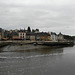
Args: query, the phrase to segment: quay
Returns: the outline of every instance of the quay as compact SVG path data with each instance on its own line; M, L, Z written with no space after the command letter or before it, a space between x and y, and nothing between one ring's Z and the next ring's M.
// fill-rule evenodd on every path
M0 41L0 48L8 45L13 45L11 44L16 45L23 45L32 44L41 45L54 47L55 46L63 46L61 47L66 46L73 46L75 44L72 42L57 42L45 41L13 41L9 40L11 41Z
M32 44L36 41L13 41L9 40L11 41L0 41L0 48L8 45L21 45L28 44Z
M5 46L10 45L10 42L0 42L0 48Z
M50 42L46 41L48 42L45 41L39 44L42 44L40 45L50 46L54 47L55 45L56 47L59 46L63 47L66 46L73 46L75 44L72 42Z

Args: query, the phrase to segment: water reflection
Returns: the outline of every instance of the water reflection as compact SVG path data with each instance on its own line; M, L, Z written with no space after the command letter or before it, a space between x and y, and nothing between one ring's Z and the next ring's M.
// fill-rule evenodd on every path
M39 46L29 45L21 45L23 46L17 45L11 45L7 46L3 48L0 49L1 50L0 55L0 61L3 62L5 60L9 61L7 60L18 59L23 59L21 60L31 58L41 57L45 57L53 55L62 55L63 53L63 48L54 48L47 46L41 46L37 45Z
M56 48L52 47L46 46L41 46L37 45L39 46L29 45L21 45L23 46L17 45L10 45L8 46L7 46L3 48L0 49L0 52L21 52L19 53L24 52L22 53L27 52L37 52L43 54L49 54L58 53L62 53L63 52L63 48L58 48L54 47Z

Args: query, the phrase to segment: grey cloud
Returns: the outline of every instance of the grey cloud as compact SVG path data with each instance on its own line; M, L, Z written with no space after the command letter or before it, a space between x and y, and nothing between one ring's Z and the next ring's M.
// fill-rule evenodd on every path
M43 30L46 31L54 31L58 33L59 32L61 32L65 34L75 35L73 32L74 32L75 28L75 9L74 11L75 7L75 1L73 0L65 0L67 1L63 0L22 0L24 1L18 0L0 0L0 27L7 29L14 29L18 28L18 29L22 27L27 28L27 26L31 26L31 28L39 28L42 32Z

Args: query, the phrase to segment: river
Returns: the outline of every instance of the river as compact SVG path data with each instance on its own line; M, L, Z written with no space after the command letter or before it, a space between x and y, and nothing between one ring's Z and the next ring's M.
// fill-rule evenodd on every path
M3 48L0 48L0 75L75 75L75 46L71 47L56 48L52 48L48 46L42 46L26 45L21 45L23 46L17 45L10 45Z

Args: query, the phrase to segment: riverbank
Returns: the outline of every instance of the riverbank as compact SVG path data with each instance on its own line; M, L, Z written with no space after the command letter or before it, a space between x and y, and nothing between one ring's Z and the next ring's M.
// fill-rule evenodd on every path
M65 46L73 46L75 44L72 42L44 42L43 45L55 47L54 46L64 47Z
M16 45L25 45L29 44L38 45L51 46L52 47L57 46L55 47L59 46L63 47L64 46L73 46L75 44L72 42L57 42L45 41L0 41L0 48L8 45L13 45L11 44Z
M0 42L0 48L4 47L8 45L10 45L10 43L8 42Z

